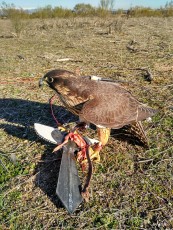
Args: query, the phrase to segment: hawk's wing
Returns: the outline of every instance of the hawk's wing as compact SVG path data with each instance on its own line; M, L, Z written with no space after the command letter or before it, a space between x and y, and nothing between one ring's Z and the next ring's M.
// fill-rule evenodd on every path
M118 94L117 93L116 97L112 97L111 94L103 94L102 97L94 97L96 98L90 100L84 104L82 109L80 115L79 115L81 119L94 124L98 126L101 126L109 128L120 128L126 125L136 121L140 121L154 114L155 110L145 107L141 104L133 97L132 97L130 93L126 92L128 93Z

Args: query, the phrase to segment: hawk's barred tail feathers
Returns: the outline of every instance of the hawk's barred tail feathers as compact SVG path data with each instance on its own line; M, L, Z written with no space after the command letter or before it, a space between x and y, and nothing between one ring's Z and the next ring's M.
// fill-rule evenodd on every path
M139 122L135 122L131 124L130 128L130 132L135 136L143 143L144 147L149 148L148 140L146 136L145 132L143 128L142 123L141 121L137 121Z

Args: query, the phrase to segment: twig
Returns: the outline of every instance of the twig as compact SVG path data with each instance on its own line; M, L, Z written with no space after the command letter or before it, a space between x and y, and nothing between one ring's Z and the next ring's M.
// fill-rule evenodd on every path
M161 208L152 209L149 211L153 211L151 212L156 211L157 211L165 209L165 207L161 207Z
M82 194L82 196L85 200L87 203L89 200L89 196L88 189L90 182L92 174L93 169L91 160L89 154L89 148L87 148L86 153L87 158L88 162L88 168L89 166L88 171L88 173L84 187L81 194Z
M145 76L145 80L151 82L153 79L152 73L147 69L145 68L133 68L130 70L138 70L145 71L144 78Z
M8 172L9 172L8 169L7 169L1 159L0 161L0 166L1 164L3 168Z
M71 58L63 58L61 59L57 59L54 61L59 62L63 62L67 61L76 62L84 62L81 60L75 60Z
M153 161L155 159L148 159L144 160L138 161L135 163L144 163Z
M60 59L56 59L57 62L72 61L74 60L70 58L62 58Z

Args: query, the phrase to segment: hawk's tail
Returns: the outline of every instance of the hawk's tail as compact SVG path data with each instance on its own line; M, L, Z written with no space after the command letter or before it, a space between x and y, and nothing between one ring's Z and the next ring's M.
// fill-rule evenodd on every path
M133 122L135 123L131 124L130 128L130 132L140 140L140 142L142 142L144 146L144 147L148 148L149 146L147 138L141 122L142 121L137 121L139 122Z

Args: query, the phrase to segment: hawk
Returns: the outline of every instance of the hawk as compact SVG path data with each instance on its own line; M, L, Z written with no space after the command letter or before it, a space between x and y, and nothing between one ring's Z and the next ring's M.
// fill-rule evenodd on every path
M100 143L94 149L97 155L99 161L99 153L101 149L108 141L110 134L110 129L118 129L124 127L122 126L131 125L132 129L139 134L140 138L146 146L147 142L147 139L141 123L141 121L145 119L154 115L156 110L148 107L139 102L133 95L119 84L111 81L103 81L101 78L93 76L79 76L79 74L70 71L58 69L47 72L40 80L39 83L40 87L45 80L51 89L52 88L58 95L61 101L68 110L77 115L78 115L81 122L85 122L86 124L93 123L97 128ZM96 157L96 154L93 156Z

